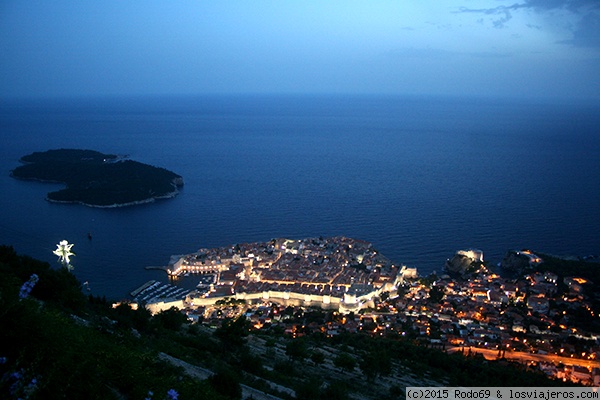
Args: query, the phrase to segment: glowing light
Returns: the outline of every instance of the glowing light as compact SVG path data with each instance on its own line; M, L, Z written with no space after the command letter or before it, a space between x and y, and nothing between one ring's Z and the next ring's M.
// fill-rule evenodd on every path
M71 251L73 244L69 244L67 240L62 240L57 245L57 249L53 251L53 255L54 254L58 256L58 261L60 262L69 269L73 268L70 263L70 257L75 255L75 253Z

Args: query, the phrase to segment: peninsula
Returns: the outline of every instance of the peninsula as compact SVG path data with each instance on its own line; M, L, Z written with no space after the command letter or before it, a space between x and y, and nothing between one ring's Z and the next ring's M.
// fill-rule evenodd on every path
M174 197L183 183L182 177L166 169L145 164L110 154L105 154L92 150L70 149L58 149L42 152L37 152L24 156L19 160L24 164L10 172L14 178L67 184L65 189L47 193L47 201L65 203L77 203L94 207L119 207L152 202L156 199Z
M326 309L333 309L343 312L358 312L362 309L374 306L373 299L386 291L392 291L406 279L416 277L416 269L396 266L366 241L345 237L320 237L295 240L280 238L262 243L245 243L227 247L200 250L192 254L172 256L169 265L165 270L173 280L188 274L199 274L203 276L197 290L192 293L168 291L170 299L161 301L155 293L160 286L157 282L148 282L132 293L134 300L145 304L154 313L171 307L184 308L182 300L187 294L188 300L197 305L213 305L217 301L229 296L244 301L262 301L267 299L293 305L310 305Z

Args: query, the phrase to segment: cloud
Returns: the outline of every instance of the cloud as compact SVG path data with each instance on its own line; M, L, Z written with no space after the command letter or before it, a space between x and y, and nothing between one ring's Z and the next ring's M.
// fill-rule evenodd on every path
M575 13L579 13L589 11L589 10L600 9L600 3L596 0L525 0L524 5L525 7L533 9L537 11L544 11L558 9L565 9Z
M499 6L491 8L477 9L472 9L465 7L460 7L458 13L475 13L487 15L492 16L492 23L495 28L504 28L506 23L512 19L511 11L521 8L526 8L527 6L518 4L514 4L509 6Z
M522 9L530 9L539 12L543 12L553 10L563 9L579 15L588 13L595 10L600 10L600 1L596 0L525 0L521 3L515 3L511 5L504 5L488 8L484 8L474 9L466 7L460 7L458 13L477 13L494 16L499 16L496 20L492 20L495 26L500 28L512 18L511 11Z
M600 14L593 13L589 13L583 17L573 31L573 39L561 41L558 43L569 44L579 47L593 47L600 48Z
M525 0L521 3L515 3L511 5L504 5L488 8L484 8L474 9L466 7L460 7L457 13L472 13L490 16L492 25L496 28L505 28L507 24L512 18L512 13L518 10L532 10L537 13L544 13L557 11L561 10L565 12L562 16L569 15L577 19L571 28L572 38L560 41L557 43L568 44L578 47L583 47L600 48L600 1L596 0ZM529 28L541 29L539 25L526 24Z

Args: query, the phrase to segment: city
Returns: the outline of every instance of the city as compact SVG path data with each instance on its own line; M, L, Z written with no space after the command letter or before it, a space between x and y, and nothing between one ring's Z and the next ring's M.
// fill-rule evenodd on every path
M446 264L444 274L419 277L415 268L397 267L365 241L342 237L297 240L277 239L264 243L240 244L225 248L203 249L193 254L173 257L167 271L173 279L191 273L200 273L201 283L196 291L176 290L175 286L149 282L131 294L154 313L174 307L183 310L190 319L215 328L228 318L246 317L255 330L277 330L294 337L317 333L330 337L344 333L365 333L376 336L401 336L426 346L437 347L442 351L471 355L480 354L487 359L504 359L518 362L542 371L551 377L582 384L598 386L600 382L600 350L598 332L588 329L598 317L597 298L589 296L590 279L578 276L563 276L545 269L544 258L528 250L509 252L503 262L507 268L517 263L525 264L526 272L507 279L491 271L484 261L481 249L459 250ZM322 318L306 318L309 313L314 317L316 311L322 313ZM161 290L167 295L154 295Z

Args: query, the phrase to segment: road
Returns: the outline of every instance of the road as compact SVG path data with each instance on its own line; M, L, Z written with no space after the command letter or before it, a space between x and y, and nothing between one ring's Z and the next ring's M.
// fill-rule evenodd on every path
M562 363L565 365L575 365L590 368L600 368L600 361L579 359L577 358L566 357L550 354L534 354L525 352L511 351L507 351L504 355L506 359L526 363L533 361L538 362L544 362L557 364ZM471 347L471 352L482 354L486 359L491 360L497 359L498 351L497 349L486 349ZM448 353L453 352L461 351L463 347L450 347L446 349ZM468 347L464 347L465 352L468 351Z

